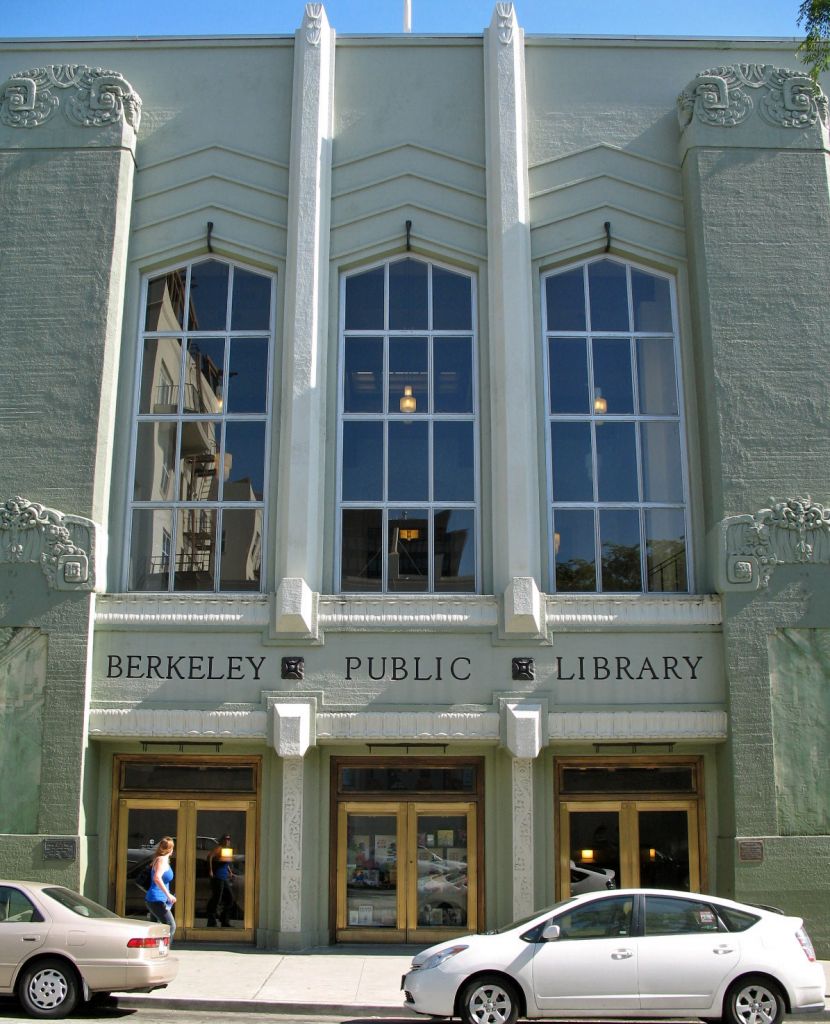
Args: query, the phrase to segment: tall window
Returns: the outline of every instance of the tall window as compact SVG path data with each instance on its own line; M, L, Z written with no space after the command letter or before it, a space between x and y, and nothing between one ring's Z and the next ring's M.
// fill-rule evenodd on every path
M475 592L477 585L477 433L473 281L469 276L413 259L403 259L343 278L340 410L338 524L340 589L347 592Z
M141 342L137 421L133 465L133 485L128 586L131 591L249 591L261 588L263 518L265 505L274 311L274 278L214 258L178 268L148 281Z
M685 461L678 374L678 337L671 279L603 257L543 278L549 432L549 493L551 512L552 570L557 592L683 592L688 590Z

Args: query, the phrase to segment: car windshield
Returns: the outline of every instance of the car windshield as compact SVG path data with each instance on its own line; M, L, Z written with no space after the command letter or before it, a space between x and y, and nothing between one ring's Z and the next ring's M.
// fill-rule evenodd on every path
M95 902L71 890L61 887L51 887L42 890L43 894L54 900L62 906L81 917L90 918L118 918L117 914Z
M484 934L503 934L513 929L518 928L541 916L549 914L574 901L572 896L547 908L544 908L522 918L496 929L485 932Z

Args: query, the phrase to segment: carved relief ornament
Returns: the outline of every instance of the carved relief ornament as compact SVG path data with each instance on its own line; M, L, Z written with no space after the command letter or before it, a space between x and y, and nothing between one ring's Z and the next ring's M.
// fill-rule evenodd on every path
M84 127L101 127L125 122L137 131L139 126L141 111L141 99L126 79L118 72L81 65L50 65L21 72L10 77L0 87L0 124L18 128L33 128L42 125L52 117L60 107L68 120L73 124Z
M307 3L305 9L306 20L305 25L306 39L310 46L319 46L322 33L323 3Z
M742 124L756 107L760 117L774 127L801 129L812 128L819 120L826 126L828 119L828 99L819 86L804 72L775 67L769 64L752 63L720 67L699 73L678 97L678 116L682 131L696 118L708 126L727 127Z
M511 2L496 2L496 16L497 20L499 41L504 45L508 45L512 42L514 21L514 4Z
M0 563L38 563L51 588L58 590L93 590L95 582L94 550L95 540L95 525L91 520L67 515L17 496L0 505Z
M767 586L773 572L778 565L817 564L830 564L830 510L806 496L774 502L770 508L760 510L754 514L727 518L721 523L722 537L726 558L726 581L731 587L743 589L756 589Z

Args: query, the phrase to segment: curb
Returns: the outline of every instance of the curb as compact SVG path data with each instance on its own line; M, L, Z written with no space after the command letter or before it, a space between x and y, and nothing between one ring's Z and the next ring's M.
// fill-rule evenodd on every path
M402 1002L400 1007L385 1005L355 1005L339 1003L310 1003L269 1001L245 999L197 999L178 997L159 997L137 994L113 996L113 1001L117 1008L146 1010L151 1007L166 1010L180 1010L184 1009L205 1012L231 1012L265 1013L284 1015L356 1017L371 1017L413 1020L422 1018L413 1011L406 1009Z
M152 1007L162 1010L186 1010L223 1013L258 1013L280 1015L315 1016L334 1016L347 1020L354 1018L379 1018L389 1020L424 1020L423 1016L405 1008L385 1005L352 1005L332 1003L316 1003L280 1002L244 999L234 1000L220 1000L165 997L155 997L148 995L134 994L113 997L113 1002L118 1008L145 1010ZM800 1015L795 1019L804 1024L811 1022L830 1022L830 1007L822 1012ZM552 1018L562 1021L572 1021L572 1017ZM632 1018L625 1024L636 1024L636 1018ZM785 1019L792 1019L792 1014L786 1014Z

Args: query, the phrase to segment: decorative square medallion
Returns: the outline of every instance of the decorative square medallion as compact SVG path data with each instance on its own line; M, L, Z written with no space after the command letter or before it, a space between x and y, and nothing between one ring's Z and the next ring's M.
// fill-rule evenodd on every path
M281 660L281 678L284 680L304 680L304 657L283 657Z
M515 681L531 681L535 679L535 662L533 658L514 657L512 660L512 679Z

